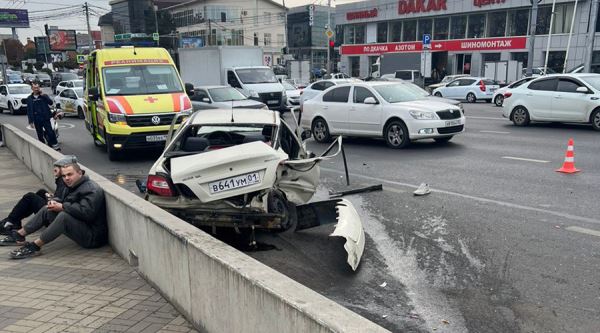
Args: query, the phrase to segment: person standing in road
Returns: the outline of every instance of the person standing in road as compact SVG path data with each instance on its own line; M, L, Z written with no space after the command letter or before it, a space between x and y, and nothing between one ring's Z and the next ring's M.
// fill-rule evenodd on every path
M47 206L43 207L23 228L17 231L12 230L10 237L14 241L12 245L24 245L20 248L13 251L9 254L12 259L21 259L41 254L41 247L51 242L63 234L70 238L83 248L98 248L108 243L108 228L106 220L106 214L104 192L100 186L85 175L77 163L71 163L61 168L63 179L68 188L61 203L58 199L49 201ZM40 229L45 225L49 225L41 234L39 238L32 242L25 242L25 236ZM6 240L4 245L9 245Z
M52 114L50 110L50 107L53 103L52 99L47 95L42 93L40 86L38 82L34 82L32 85L32 94L27 99L27 113L29 125L35 128L38 138L42 142L46 142L45 137L47 137L47 144L56 150L60 150L55 133L54 132L50 120L52 118Z

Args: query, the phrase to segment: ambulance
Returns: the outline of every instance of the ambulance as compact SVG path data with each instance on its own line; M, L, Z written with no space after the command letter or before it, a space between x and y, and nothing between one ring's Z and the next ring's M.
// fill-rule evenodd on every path
M95 145L105 146L110 161L117 160L123 155L123 151L144 148L164 148L168 130L177 112L192 112L192 105L188 95L193 95L193 86L183 84L172 58L164 48L136 47L126 46L96 50L89 55L86 70L86 104L85 125L92 135Z

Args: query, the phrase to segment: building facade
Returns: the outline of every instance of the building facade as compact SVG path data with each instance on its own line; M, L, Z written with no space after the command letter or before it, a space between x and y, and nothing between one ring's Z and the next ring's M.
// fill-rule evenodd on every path
M124 34L128 33L141 34L151 34L155 32L154 5L152 0L113 0L109 2L111 7L112 19L114 31L115 34Z
M485 62L512 60L521 61L526 69L529 41L528 35L531 12L531 0L374 0L336 6L336 20L339 31L344 34L343 45L340 49L342 71L354 76L364 77L369 75L374 63L381 54L394 53L423 52L423 34L431 35L432 67L449 74L461 74L482 75ZM538 13L533 64L537 67L543 67L545 61L547 44L549 40L548 67L562 73L566 57L566 68L568 69L584 63L590 17L591 0L579 1L575 9L575 1L557 0L551 28L552 3L547 1L540 3ZM596 45L592 62L592 69L600 73L600 45ZM571 31L571 41L567 53L567 47ZM600 23L593 30L600 31ZM574 22L572 31L570 22Z
M282 63L282 49L285 45L285 22L286 8L274 1L268 0L231 0L227 1L213 0L195 0L161 9L168 11L173 19L180 37L200 37L205 45L209 46L224 45L241 46L239 45L260 46L264 49L264 53L273 64Z

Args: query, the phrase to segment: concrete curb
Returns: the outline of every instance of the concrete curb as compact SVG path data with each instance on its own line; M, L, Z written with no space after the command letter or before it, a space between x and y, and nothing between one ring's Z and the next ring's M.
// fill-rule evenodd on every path
M130 263L176 307L202 332L389 332L381 327L227 245L122 188L84 166L85 172L105 190L111 247ZM46 146L13 126L6 124L2 126L5 145L41 179L50 187L55 185L51 175L52 162L63 155Z

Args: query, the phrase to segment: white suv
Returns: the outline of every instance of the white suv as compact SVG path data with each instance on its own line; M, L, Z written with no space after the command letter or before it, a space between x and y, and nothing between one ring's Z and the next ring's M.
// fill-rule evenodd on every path
M433 95L440 97L463 100L466 100L470 103L474 103L478 100L484 100L491 103L494 94L497 89L499 89L499 84L491 79L479 77L463 77L450 82L446 85L438 88L433 91Z

